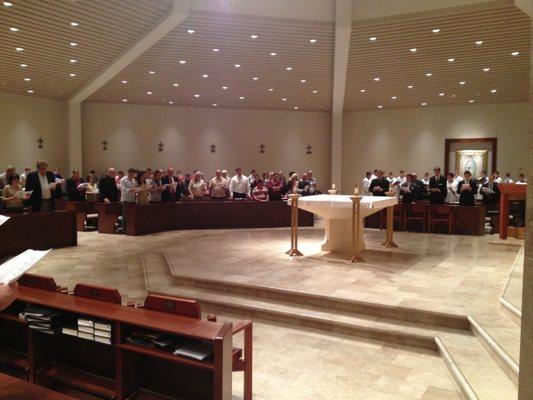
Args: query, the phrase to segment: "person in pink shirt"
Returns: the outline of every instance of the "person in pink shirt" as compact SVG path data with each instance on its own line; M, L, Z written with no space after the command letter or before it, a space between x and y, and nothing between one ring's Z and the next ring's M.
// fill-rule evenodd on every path
M254 200L261 202L268 202L269 200L269 192L268 188L264 186L263 181L262 179L257 179L256 181L256 185L252 191L251 196Z

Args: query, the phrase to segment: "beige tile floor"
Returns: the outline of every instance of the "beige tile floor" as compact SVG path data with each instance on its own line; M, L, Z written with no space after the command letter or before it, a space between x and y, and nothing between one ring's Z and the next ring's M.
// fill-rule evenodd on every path
M271 285L364 300L466 314L489 318L493 314L513 262L519 250L520 242L509 241L504 245L498 245L495 237L466 237L404 233L394 236L400 249L386 250L378 247L384 232L367 231L366 262L355 265L318 253L323 230L315 228L301 230L301 250L310 257L292 261L283 254L288 248L288 229L220 231L176 231L137 237L80 233L78 248L56 249L34 268L33 272L54 276L58 283L72 288L76 282L91 282L117 287L123 295L123 300L142 300L146 295L141 255L160 252L163 245L186 273L237 281ZM255 327L255 390L257 399L459 399L457 391L442 361L435 353L373 341L261 321L257 321ZM235 383L238 398L240 376ZM516 348L516 338L508 341Z

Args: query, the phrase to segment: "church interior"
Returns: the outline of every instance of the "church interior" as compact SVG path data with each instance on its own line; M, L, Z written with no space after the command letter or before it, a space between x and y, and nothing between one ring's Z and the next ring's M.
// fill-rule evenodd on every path
M533 176L531 98L533 0L12 0L0 2L0 400L533 400L533 203L527 181Z

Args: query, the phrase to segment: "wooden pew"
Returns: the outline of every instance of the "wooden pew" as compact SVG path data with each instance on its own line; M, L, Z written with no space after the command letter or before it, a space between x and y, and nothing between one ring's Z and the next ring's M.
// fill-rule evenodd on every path
M61 393L18 379L14 378L8 375L0 373L0 399L5 400L77 400L74 398Z
M19 214L10 214L10 219L0 226L0 257L16 254L20 253L28 249L43 250L77 245L76 216L75 212L71 211L55 211L53 212L34 212Z
M122 214L122 208L120 203L112 203L97 202L95 205L95 209L98 214L98 233L115 233L115 225L118 221L118 217Z
M88 216L96 214L96 210L95 206L96 202L86 201L67 201L65 204L65 209L77 212L76 213L76 222L78 231L86 231L86 223L88 220Z

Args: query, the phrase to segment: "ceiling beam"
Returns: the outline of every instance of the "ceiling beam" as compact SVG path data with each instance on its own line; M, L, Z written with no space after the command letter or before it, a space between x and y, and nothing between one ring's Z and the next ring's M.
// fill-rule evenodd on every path
M175 0L168 14L163 17L156 25L155 27L145 34L136 42L131 45L123 51L112 61L82 87L71 95L68 101L71 103L81 103L109 81L137 58L171 31L188 17L190 8L189 0Z

